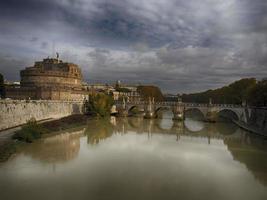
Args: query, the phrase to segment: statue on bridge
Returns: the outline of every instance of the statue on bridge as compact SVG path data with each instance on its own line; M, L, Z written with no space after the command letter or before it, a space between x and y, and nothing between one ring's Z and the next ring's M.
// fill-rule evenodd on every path
M179 96L178 98L178 100L176 104L177 105L174 105L172 110L174 117L173 115L173 120L182 121L185 119L184 112L185 114L185 107L183 103L182 104L182 100Z
M154 99L153 97L151 101L151 97L149 97L148 103L146 107L145 108L145 116L143 117L148 118L154 118L155 116L155 110L154 106L155 102L154 103Z

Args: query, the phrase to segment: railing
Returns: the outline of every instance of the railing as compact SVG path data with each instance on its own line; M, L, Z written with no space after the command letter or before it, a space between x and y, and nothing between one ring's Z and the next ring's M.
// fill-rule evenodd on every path
M0 99L0 104L3 103L16 103L14 104L19 103L82 103L85 101L81 100L22 100L6 99Z
M242 105L232 104L207 104L191 103L173 102L168 101L166 102L156 102L152 103L151 101L151 104L155 105L166 106L175 106L179 105L187 107L209 107L232 108L239 108L243 107ZM124 104L139 105L146 105L150 103L148 101L147 101L128 101ZM122 105L123 103L122 101L115 101L115 104L118 105Z

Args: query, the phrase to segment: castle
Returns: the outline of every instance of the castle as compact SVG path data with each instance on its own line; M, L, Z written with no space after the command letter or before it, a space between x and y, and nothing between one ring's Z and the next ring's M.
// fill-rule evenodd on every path
M88 95L88 91L85 90L82 86L82 74L80 68L76 64L64 62L58 58L57 54L57 58L47 58L42 61L35 62L34 66L30 67L26 67L25 69L20 71L20 75L21 79L19 86L6 86L6 97L13 99L32 99L55 100L83 100Z

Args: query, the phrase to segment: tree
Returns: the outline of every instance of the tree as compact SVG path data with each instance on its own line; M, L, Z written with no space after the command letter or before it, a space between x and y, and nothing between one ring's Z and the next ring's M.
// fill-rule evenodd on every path
M114 104L113 99L111 96L104 93L94 93L89 95L89 100L90 101L86 102L86 112L91 115L104 117L110 115L110 112L113 105Z
M257 83L258 84L254 86L256 87L251 88L250 93L249 91L248 99L247 99L249 104L253 106L262 107L266 107L267 105L267 81L265 80L266 81L261 81Z
M256 83L256 79L254 78L245 78L247 79L242 79L231 84L227 86L213 90L208 90L204 92L189 94L183 94L182 97L183 101L186 102L204 103L208 103L210 97L213 101L213 103L222 104L241 104L243 100L245 100L248 98L249 92L251 89L255 87Z
M148 100L150 98L154 98L156 102L157 101L163 101L164 99L164 98L161 91L158 87L154 86L138 86L137 89L137 91L141 96L142 97L146 100Z
M5 91L4 78L2 74L0 72L0 96L1 98L5 98Z

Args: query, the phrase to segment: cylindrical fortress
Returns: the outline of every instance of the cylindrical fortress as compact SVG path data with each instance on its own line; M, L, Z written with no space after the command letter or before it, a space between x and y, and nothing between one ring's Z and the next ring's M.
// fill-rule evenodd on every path
M14 86L6 87L6 97L13 99L31 99L54 100L83 100L89 94L82 86L82 74L80 68L75 64L71 63L63 62L57 58L47 58L42 60L44 61L35 62L34 66L25 68L25 69L20 71L21 81L19 86Z
M60 60L56 59L51 59L47 58L49 59L45 59L41 62L36 62L34 66L32 67L28 67L20 72L21 78L21 86L24 87L54 87L61 88L59 87L70 88L81 88L82 84L81 82L82 80L82 76L80 68L76 65L71 63L64 63Z

